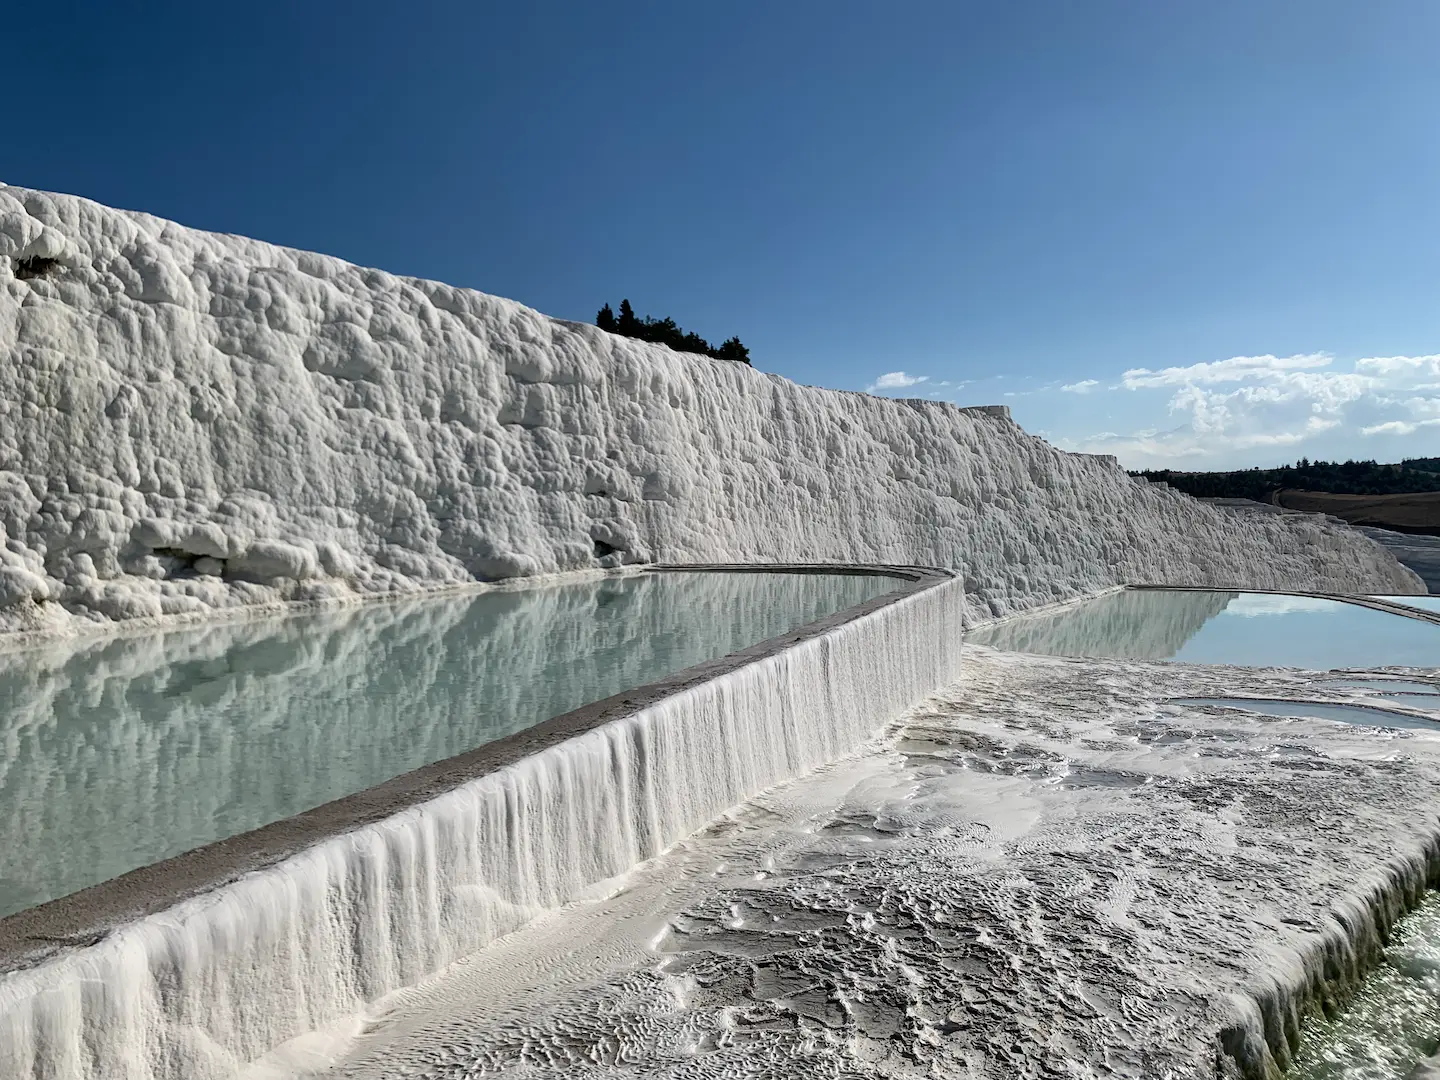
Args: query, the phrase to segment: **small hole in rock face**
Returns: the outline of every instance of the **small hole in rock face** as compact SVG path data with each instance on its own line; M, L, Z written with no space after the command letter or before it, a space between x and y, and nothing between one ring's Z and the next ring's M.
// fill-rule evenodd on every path
M14 276L21 280L28 280L46 275L55 269L60 265L58 259L35 256L30 258L16 259L14 265Z
M601 559L622 550L604 541L598 539L594 541L594 555L596 559Z

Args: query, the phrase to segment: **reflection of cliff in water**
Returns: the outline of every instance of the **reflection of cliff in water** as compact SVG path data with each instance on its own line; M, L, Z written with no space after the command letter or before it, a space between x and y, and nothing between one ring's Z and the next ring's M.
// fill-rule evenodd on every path
M0 914L298 812L529 727L540 720L769 638L897 587L893 579L854 576L721 573L677 573L606 579L476 595L372 605L285 618L262 618L114 637L74 639L0 653Z
M1239 594L1234 592L1125 590L1047 614L1019 618L967 634L967 641L1008 651L1060 655L1149 660L1163 660L1174 656L1209 620L1224 610Z

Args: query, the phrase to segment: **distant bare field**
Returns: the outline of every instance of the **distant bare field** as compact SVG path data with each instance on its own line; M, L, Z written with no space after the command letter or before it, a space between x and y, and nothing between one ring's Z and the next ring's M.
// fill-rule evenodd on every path
M1440 535L1440 492L1380 495L1357 495L1284 489L1272 496L1277 504L1288 509L1330 514L1354 524L1375 526L1405 532Z

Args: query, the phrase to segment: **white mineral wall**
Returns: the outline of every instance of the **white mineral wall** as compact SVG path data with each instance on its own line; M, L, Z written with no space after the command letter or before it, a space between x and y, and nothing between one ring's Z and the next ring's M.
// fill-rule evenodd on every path
M326 840L281 863L116 930L92 945L58 949L29 967L0 974L0 1077L10 1080L224 1080L286 1040L332 1023L428 975L663 850L756 793L849 752L933 687L949 682L959 671L964 592L960 579L950 579L570 739L367 827Z
M547 317L511 301L101 206L75 197L0 186L0 628L61 626L72 614L99 620L181 613L282 599L311 599L644 561L855 560L962 567L980 613L1003 612L1126 581L1381 592L1420 592L1420 581L1361 535L1314 519L1241 519L1128 477L1111 459L1061 453L995 412L809 388L733 363L682 354ZM36 277L37 257L57 262Z

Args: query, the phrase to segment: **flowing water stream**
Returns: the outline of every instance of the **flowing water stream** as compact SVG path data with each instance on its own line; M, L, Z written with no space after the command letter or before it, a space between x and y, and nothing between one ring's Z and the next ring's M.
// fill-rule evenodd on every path
M1385 951L1385 962L1367 978L1355 1000L1334 1019L1312 1018L1303 1025L1301 1048L1288 1077L1294 1080L1433 1080L1440 1077L1440 1061L1432 1060L1440 1046L1440 896L1432 895L1422 906L1399 923Z

